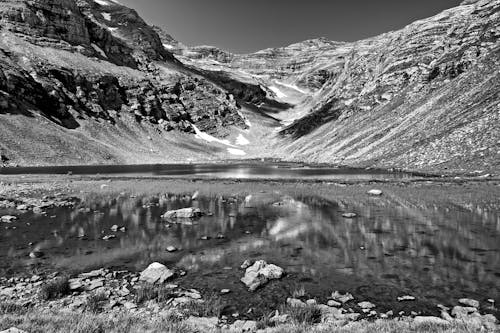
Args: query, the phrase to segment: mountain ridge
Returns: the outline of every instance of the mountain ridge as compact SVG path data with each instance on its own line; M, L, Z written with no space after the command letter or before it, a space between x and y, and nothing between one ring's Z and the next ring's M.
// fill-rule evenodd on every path
M21 148L45 134L27 135L27 141L12 145L12 128L23 131L34 115L48 120L64 132L65 141L81 140L78 154L86 157L74 158L75 151L64 144L40 148L53 152L42 159L40 164L134 163L141 161L156 163L217 160L235 157L229 151L248 158L275 157L299 161L329 163L353 166L437 170L499 169L499 120L496 110L498 81L499 23L500 1L469 1L429 18L417 21L401 29L356 42L334 42L321 37L278 48L270 48L246 55L233 54L210 46L187 47L160 28L148 26L135 11L110 0L51 0L45 1L9 0L0 5L0 63L5 84L0 86L0 126L3 133L0 150L17 164L37 164L36 152ZM97 146L87 153L82 153L85 140L92 142L97 138ZM19 88L21 83L32 93L27 95ZM102 128L100 132L92 131L97 121ZM13 122L12 114L26 116ZM61 141L54 137L49 142Z

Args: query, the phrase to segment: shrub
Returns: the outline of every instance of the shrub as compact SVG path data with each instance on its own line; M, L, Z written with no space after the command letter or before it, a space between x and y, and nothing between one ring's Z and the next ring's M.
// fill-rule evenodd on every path
M136 290L135 301L136 303L140 304L147 301L151 300L155 300L160 303L165 302L174 296L171 289L164 286L157 286L146 284Z
M70 288L69 284L68 277L60 277L46 283L41 287L40 294L40 298L43 300L49 300L59 298L70 294Z
M297 324L307 324L311 325L313 324L320 323L322 316L321 309L315 305L297 306L286 305L281 308L280 314L288 314L291 320L292 321Z
M200 317L220 317L224 306L222 300L219 296L215 295L210 295L205 297L202 302L194 300L184 305L183 304L183 308L187 313L188 315L192 315Z
M104 293L100 292L101 293L96 293L92 294L87 298L85 306L85 310L96 314L102 312L103 304L108 299L106 295Z

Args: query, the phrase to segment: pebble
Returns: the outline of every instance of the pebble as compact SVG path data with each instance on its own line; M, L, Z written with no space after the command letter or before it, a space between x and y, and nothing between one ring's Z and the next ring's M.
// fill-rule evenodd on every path
M44 253L41 251L36 250L38 251L33 251L29 253L29 257L33 259L38 258L40 258L44 256Z
M224 294L228 294L232 291L229 289L223 289L219 292L224 295Z
M397 297L397 299L399 302L406 301L414 301L416 298L413 296L407 295L405 296Z
M106 240L104 241L110 240L116 238L116 236L114 235L107 235L103 237L102 240Z
M329 300L327 303L328 306L333 307L341 307L342 304L341 303L334 300Z
M355 213L344 213L342 216L345 218L351 219L357 217L357 214Z

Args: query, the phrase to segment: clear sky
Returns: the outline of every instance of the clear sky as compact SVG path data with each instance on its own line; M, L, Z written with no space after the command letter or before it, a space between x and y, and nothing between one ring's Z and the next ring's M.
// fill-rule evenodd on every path
M247 53L270 47L277 47L312 38L323 37L338 41L352 41L357 40L400 28L416 20L434 15L445 9L458 5L463 0L118 0L123 4L136 9L148 23L160 26L176 39L188 45L212 45L237 53Z

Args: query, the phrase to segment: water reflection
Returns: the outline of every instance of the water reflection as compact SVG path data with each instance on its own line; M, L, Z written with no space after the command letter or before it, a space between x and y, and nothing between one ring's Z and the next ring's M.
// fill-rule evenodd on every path
M382 283L398 290L439 300L452 297L475 296L479 299L500 297L500 219L498 207L482 206L429 205L424 202L402 200L394 197L346 199L334 201L322 197L301 195L284 197L278 193L257 192L245 197L235 198L219 196L201 197L193 201L190 195L168 194L135 198L126 195L110 198L95 198L74 209L57 209L44 216L27 213L9 228L0 230L0 268L2 275L30 268L82 271L104 266L140 270L153 261L160 261L183 268L194 274L198 271L221 271L225 266L238 267L246 258L263 258L283 266L289 273L307 277L306 282L320 284L319 289L360 288L371 283ZM208 214L192 224L169 224L159 219L165 210L195 206ZM47 254L43 259L30 260L26 255L35 248ZM354 219L342 218L342 212L356 212L358 217ZM181 250L172 254L165 250L170 245ZM124 232L110 230L113 225L126 228ZM103 241L103 235L116 235L115 239Z

